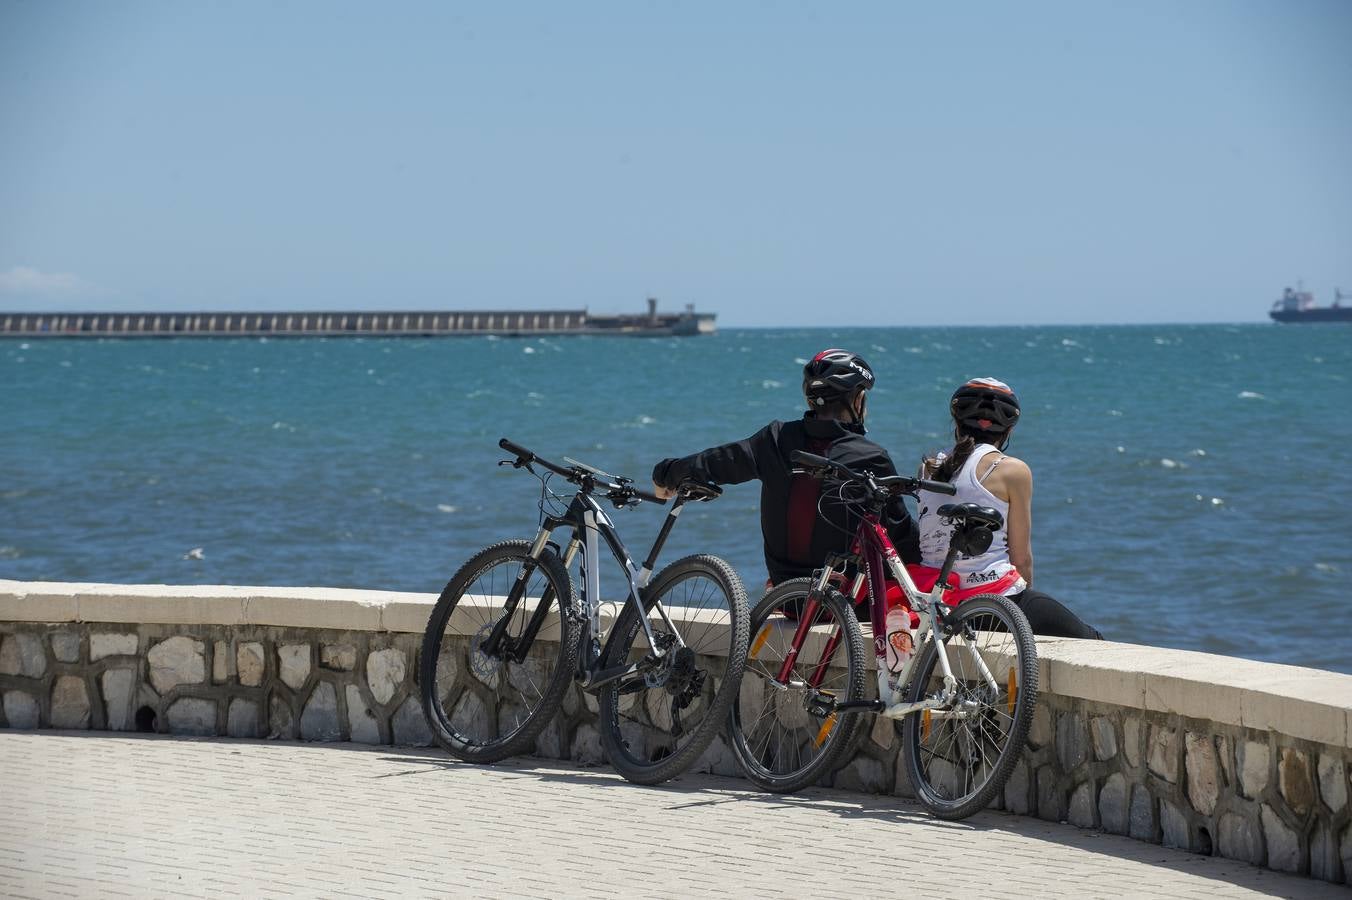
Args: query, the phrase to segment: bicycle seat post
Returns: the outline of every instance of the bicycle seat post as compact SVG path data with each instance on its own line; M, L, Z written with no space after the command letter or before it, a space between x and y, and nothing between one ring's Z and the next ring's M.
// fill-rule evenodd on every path
M951 541L937 580L935 586L941 590L946 587L948 577L951 573L958 554L958 549Z
M658 557L674 526L687 498L682 494L678 494L674 499L650 550L640 569L639 576L639 583L641 587L646 585L654 569Z

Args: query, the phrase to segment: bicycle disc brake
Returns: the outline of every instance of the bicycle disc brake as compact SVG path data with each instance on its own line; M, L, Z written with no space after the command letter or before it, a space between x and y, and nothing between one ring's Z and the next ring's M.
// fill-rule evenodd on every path
M488 682L495 674L501 670L504 664L502 656L491 656L483 651L482 646L496 623L489 622L479 628L471 638L468 657L471 670L481 681Z

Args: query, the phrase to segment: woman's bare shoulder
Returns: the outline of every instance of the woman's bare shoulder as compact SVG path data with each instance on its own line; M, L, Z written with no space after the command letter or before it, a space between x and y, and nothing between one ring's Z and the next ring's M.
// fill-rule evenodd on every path
M994 469L983 483L993 493L1002 500L1008 500L1010 492L1026 492L1031 489L1032 479L1031 470L1025 462L1013 456L1003 456L994 461Z
M1021 459L1007 455L1000 462L994 475L1000 479L1002 486L1016 490L1020 489L1027 490L1031 488L1032 482L1031 468Z

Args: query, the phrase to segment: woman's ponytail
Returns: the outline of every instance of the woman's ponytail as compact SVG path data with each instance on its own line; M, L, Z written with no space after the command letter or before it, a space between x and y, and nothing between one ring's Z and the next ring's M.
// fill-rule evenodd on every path
M957 442L948 454L937 453L932 457L924 459L925 478L949 483L965 463L977 445L977 441L972 436L960 435Z

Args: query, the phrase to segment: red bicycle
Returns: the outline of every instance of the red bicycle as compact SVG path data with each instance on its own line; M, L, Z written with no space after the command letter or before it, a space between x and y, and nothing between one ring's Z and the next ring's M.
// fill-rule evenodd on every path
M883 509L894 497L921 489L952 495L952 485L901 476L877 477L849 469L820 456L798 451L792 461L814 477L831 476L838 484L822 497L848 504L860 517L851 554L833 555L813 577L785 581L768 592L751 613L752 643L740 693L730 717L730 742L747 777L764 790L787 793L814 784L842 764L862 713L902 721L904 767L917 799L935 815L947 819L961 819L987 806L1004 784L1023 749L1037 701L1038 671L1035 640L1024 614L1006 597L986 593L964 598L948 584L957 556L984 553L1003 521L997 510L969 503L944 505L937 513L954 526L947 556L931 587L923 591L898 557L882 523ZM867 688L864 637L850 599L868 597L877 670L876 691ZM889 636L886 630L889 588L910 622ZM889 661L889 639L895 649Z

